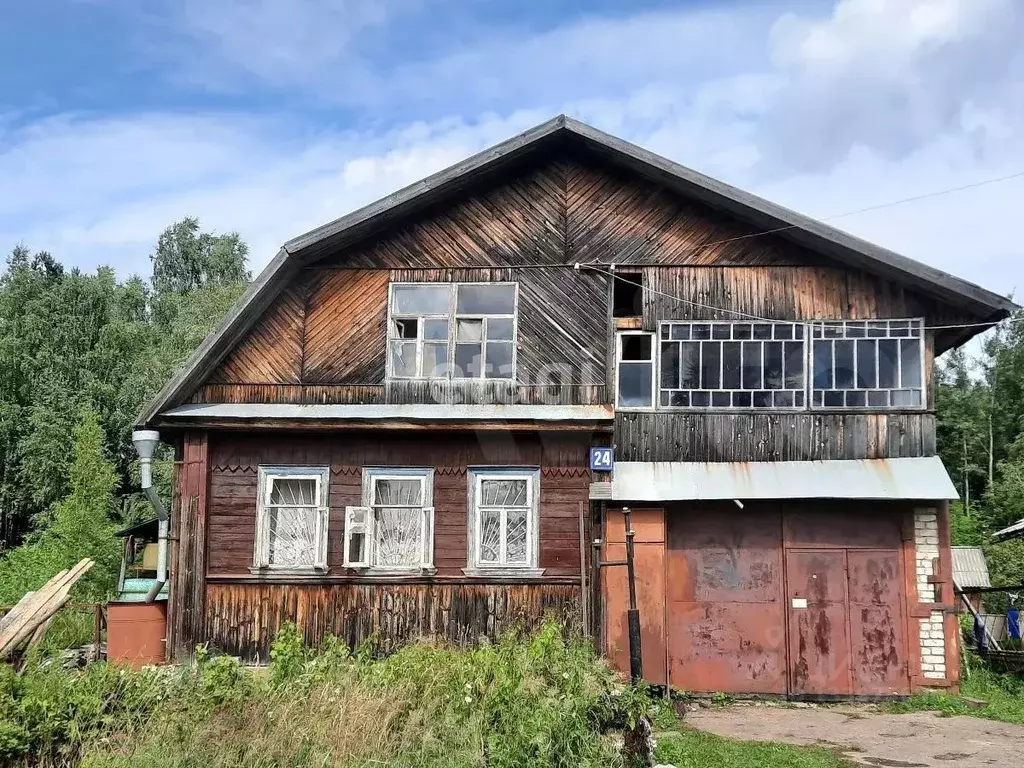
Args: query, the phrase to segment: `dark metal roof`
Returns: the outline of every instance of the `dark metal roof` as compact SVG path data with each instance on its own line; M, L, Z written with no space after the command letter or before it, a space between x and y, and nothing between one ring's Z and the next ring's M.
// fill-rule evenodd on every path
M144 536L152 539L155 541L158 535L158 528L159 522L158 517L138 522L116 533L115 536L121 538L125 538L129 536Z
M835 260L901 282L958 307L985 322L1003 318L1018 307L1011 300L949 274L873 244L700 173L564 115L558 116L364 207L286 242L278 253L239 300L217 330L210 335L176 375L140 413L139 424L145 424L166 407L180 403L206 377L274 299L295 271L333 251L351 244L482 181L532 155L565 145L583 148L615 166L625 168L685 196L731 214L763 230L779 230L777 235Z

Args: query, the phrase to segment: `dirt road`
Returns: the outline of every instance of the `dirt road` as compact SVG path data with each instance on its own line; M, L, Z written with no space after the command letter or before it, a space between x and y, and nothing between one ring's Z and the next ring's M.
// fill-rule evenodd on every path
M942 718L930 713L918 713L895 715L877 713L869 708L852 707L830 708L789 708L754 706L735 706L719 709L704 709L686 714L685 722L693 727L731 738L756 741L775 741L799 745L832 745L840 748L848 758L860 764L886 768L951 768L955 766L1024 766L1024 727L969 717Z

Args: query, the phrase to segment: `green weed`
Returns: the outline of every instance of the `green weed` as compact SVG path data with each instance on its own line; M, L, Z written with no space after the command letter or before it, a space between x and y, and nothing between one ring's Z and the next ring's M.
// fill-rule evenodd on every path
M774 743L734 741L712 734L684 728L680 733L659 740L655 749L656 762L671 764L679 768L705 768L710 765L719 768L762 768L766 766L773 768L852 768L853 764L831 749L812 747L797 747Z
M935 711L947 716L968 715L1011 723L1024 724L1024 676L997 673L982 665L972 669L970 677L961 680L960 695L934 692L915 696L907 700L890 705L889 710L895 712L924 711ZM982 700L988 704L983 708L979 709L966 699Z

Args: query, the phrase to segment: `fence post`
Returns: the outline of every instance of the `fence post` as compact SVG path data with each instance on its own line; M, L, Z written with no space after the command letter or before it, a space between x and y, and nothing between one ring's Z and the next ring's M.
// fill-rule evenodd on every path
M93 648L93 661L99 661L101 656L101 652L100 648L102 632L103 612L103 607L102 603L96 602L94 606Z

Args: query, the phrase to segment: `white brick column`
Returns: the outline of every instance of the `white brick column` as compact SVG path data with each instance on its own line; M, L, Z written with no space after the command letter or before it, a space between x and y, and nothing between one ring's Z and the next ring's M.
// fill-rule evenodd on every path
M934 575L934 563L939 557L939 535L937 510L930 508L919 508L914 511L916 578L919 603L936 603L936 587L928 578ZM940 609L932 612L928 618L919 619L921 671L922 677L934 679L946 679L944 615Z

